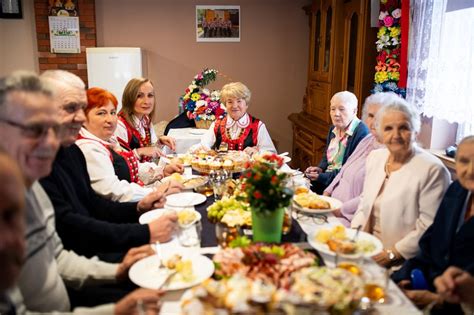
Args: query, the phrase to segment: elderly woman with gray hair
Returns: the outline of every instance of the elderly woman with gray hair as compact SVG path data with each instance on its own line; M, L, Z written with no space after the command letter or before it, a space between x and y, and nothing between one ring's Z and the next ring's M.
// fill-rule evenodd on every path
M360 119L356 117L358 101L356 97L353 93L346 91L336 93L331 99L330 104L330 114L333 126L329 129L326 148L321 161L318 166L310 166L305 171L305 175L311 180L312 190L321 195L324 190L332 181L336 176L351 154L352 154L359 143L368 133L368 128Z
M333 197L342 201L343 203L342 207L334 213L345 226L349 226L359 204L366 172L365 165L367 157L372 150L383 147L377 136L375 125L375 116L380 109L387 105L393 104L399 101L400 96L392 92L384 92L371 95L365 100L362 112L362 119L368 127L370 132L359 144L328 187L324 190L324 195Z
M243 151L250 155L260 152L268 151L276 154L276 149L264 123L246 112L250 103L251 96L251 92L247 86L240 82L235 82L224 85L221 91L221 102L226 106L227 116L221 120L213 122L207 132L203 136L199 145L194 146L189 150L194 151L201 147L208 149L212 148L219 149L222 144L230 150L236 150Z
M376 117L376 123L377 135L386 148L372 151L367 158L366 174L360 203L351 223L352 227L362 226L364 231L371 233L382 241L384 249L379 255L372 258L382 266L389 267L400 263L405 259L413 258L419 250L418 243L421 236L432 223L437 209L450 182L450 175L440 160L417 146L415 140L420 128L420 121L419 114L403 98L380 109Z

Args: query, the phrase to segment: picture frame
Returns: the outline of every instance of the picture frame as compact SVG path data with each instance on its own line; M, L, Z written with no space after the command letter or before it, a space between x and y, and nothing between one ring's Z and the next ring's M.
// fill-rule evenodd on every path
M226 5L196 5L196 42L240 42L241 33L240 22L241 11L240 10L240 6Z
M21 0L0 0L0 18L5 19L21 19L23 18Z

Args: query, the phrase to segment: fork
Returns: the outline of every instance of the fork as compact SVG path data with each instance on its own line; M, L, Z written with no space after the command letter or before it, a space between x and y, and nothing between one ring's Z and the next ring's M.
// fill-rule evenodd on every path
M157 289L159 290L164 288L164 287L168 285L171 279L177 272L176 270L169 270L168 274L167 274L165 279L162 284L159 285Z
M158 258L159 264L159 269L166 268L164 264L163 263L162 256L162 252L161 243L158 241L156 241L154 245L154 249L156 254Z

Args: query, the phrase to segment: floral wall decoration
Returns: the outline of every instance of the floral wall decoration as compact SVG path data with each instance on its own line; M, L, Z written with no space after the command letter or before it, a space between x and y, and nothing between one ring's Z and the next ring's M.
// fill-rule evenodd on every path
M380 0L379 29L377 36L376 47L378 54L376 59L377 63L375 67L376 72L374 78L375 84L372 93L385 92L392 91L404 97L406 93L405 89L399 86L400 76L401 39L401 25L402 13L400 0Z

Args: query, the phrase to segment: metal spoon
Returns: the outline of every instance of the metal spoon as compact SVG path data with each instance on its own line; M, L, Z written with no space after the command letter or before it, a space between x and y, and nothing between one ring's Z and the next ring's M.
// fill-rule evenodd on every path
M351 241L353 243L355 243L356 242L360 231L362 227L362 225L359 225L357 228L357 230L354 236Z

